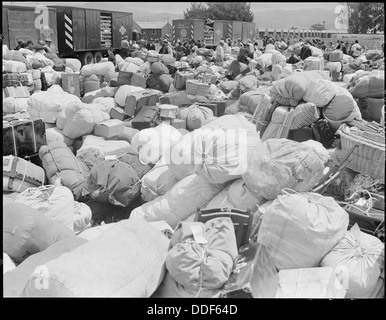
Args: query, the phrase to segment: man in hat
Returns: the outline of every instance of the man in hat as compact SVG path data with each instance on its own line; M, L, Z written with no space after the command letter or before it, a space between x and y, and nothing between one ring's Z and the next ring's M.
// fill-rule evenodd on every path
M52 44L52 40L50 38L46 38L45 40L45 44L47 49L47 52L52 52L56 53L56 50L55 45Z
M172 54L172 51L170 45L169 47L169 42L165 39L164 38L161 49L159 51L160 54Z

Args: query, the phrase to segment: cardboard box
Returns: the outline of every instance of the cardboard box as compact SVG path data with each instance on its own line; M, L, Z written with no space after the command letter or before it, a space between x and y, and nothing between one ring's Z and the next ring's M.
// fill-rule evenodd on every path
M292 269L280 270L279 275L279 281L276 294L276 298L344 298L346 293L344 286L337 278L335 268L331 267L318 267L316 268Z
M21 119L19 120L13 120L9 122L3 120L3 156L13 155L18 157L22 157L33 155L37 153L42 145L46 145L46 134L44 122L40 119Z
M125 113L124 109L120 107L113 107L110 111L110 113L109 114L112 119L115 119L123 121L130 118L130 116L129 115Z
M4 92L4 97L25 98L29 98L30 96L30 94L28 88L25 86L18 86L14 87L5 87Z
M80 85L79 74L77 73L62 73L62 88L65 92L76 95L76 96L80 97Z
M173 119L170 124L175 128L178 129L186 129L186 120L177 119Z
M124 125L122 121L117 119L109 119L111 120L107 120L95 125L94 130L94 135L102 137L106 139L108 139L118 135L119 134L123 132Z

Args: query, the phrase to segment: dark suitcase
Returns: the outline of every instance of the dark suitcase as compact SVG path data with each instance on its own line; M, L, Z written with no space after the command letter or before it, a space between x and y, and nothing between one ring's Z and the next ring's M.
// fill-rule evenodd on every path
M23 158L24 157L33 155L37 153L42 145L46 145L46 134L44 122L40 119L24 119L22 120L12 120L7 123L3 123L3 156L12 155Z
M159 112L159 107L157 106L143 106L136 116L133 118L132 123L133 128L140 130L152 127L156 125Z
M188 98L185 92L183 91L179 91L181 92L174 92L168 93L164 95L159 98L159 103L162 104L169 104L179 106L186 104L188 104Z
M312 140L313 138L313 132L311 128L312 127L305 127L303 128L296 129L292 130L289 130L289 132L288 139L291 140L299 142L303 142L308 140Z
M132 116L133 116L139 112L143 106L156 106L156 105L159 101L158 92L157 94L154 90L148 89L143 91L131 93L131 94L127 96L126 101L125 110L124 110L127 115Z
M131 117L126 113L125 112L123 108L119 107L113 107L110 111L110 113L109 114L112 119L117 119L123 121Z
M265 247L257 242L253 242L241 247L235 261L233 270L228 280L225 284L221 292L220 296L224 298L275 298L278 280L278 273Z
M4 73L2 77L2 84L3 88L7 87L18 86L22 85L23 86L28 86L28 78L27 74L9 73Z
M124 85L130 85L139 87L146 88L146 79L142 76L139 74L134 73L130 72L120 71L118 75L117 82L118 83L116 83L118 87Z
M214 116L219 117L223 115L224 115L227 104L228 103L224 100L220 101L211 101L208 103L199 103L200 106L208 107L209 108L213 111L214 115Z

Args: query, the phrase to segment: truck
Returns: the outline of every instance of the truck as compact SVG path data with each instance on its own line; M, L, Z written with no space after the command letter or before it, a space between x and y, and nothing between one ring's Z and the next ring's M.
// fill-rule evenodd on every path
M106 55L109 48L115 51L120 49L120 43L123 37L127 36L130 42L133 38L133 17L131 12L120 12L108 10L101 10L62 6L45 6L48 10L48 21L44 26L40 27L39 22L41 11L34 7L7 5L2 8L3 17L2 26L3 42L12 50L17 44L17 40L21 39L25 41L32 40L36 45L39 40L51 38L52 42L57 49L58 56L62 58L78 58L82 63L82 65L99 62Z
M236 42L240 38L244 44L248 39L252 40L255 36L255 23L251 22L236 21L230 20L216 20L184 19L172 20L172 35L174 42L180 41L199 40L205 40L206 46L210 48L217 46L220 40L229 38Z

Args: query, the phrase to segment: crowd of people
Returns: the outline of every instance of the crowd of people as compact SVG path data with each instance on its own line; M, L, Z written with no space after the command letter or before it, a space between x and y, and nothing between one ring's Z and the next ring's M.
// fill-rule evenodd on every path
M17 45L14 50L27 49L33 51L37 51L52 52L57 53L56 47L55 46L52 42L51 38L47 38L44 40L39 40L37 44L35 45L32 40L25 41L21 39L19 40Z
M284 53L292 43L299 43L302 47L300 54L298 55L292 52L288 58L286 63L295 64L302 60L304 60L312 54L310 46L316 47L326 52L331 52L335 50L340 50L345 54L353 57L357 57L367 50L366 46L361 46L357 40L353 43L337 40L335 44L332 42L326 43L320 39L315 38L310 40L294 39L290 40L285 38L275 38L267 35L260 39L256 38L253 41L249 39L243 43L242 39L234 40L229 38L220 40L215 49L216 57L213 61L218 62L222 62L226 54L231 54L232 48L238 48L239 52L237 60L240 62L245 63L252 59L255 52L262 53L273 49ZM131 41L131 44L125 36L121 43L121 48L120 55L125 58L130 56L131 52L143 49L156 51L161 54L169 54L174 56L178 62L184 56L188 56L192 54L198 49L208 47L204 40L196 40L180 41L173 42L170 38L159 39L160 47L157 51L155 41L151 40ZM111 55L111 61L113 61L113 55Z

